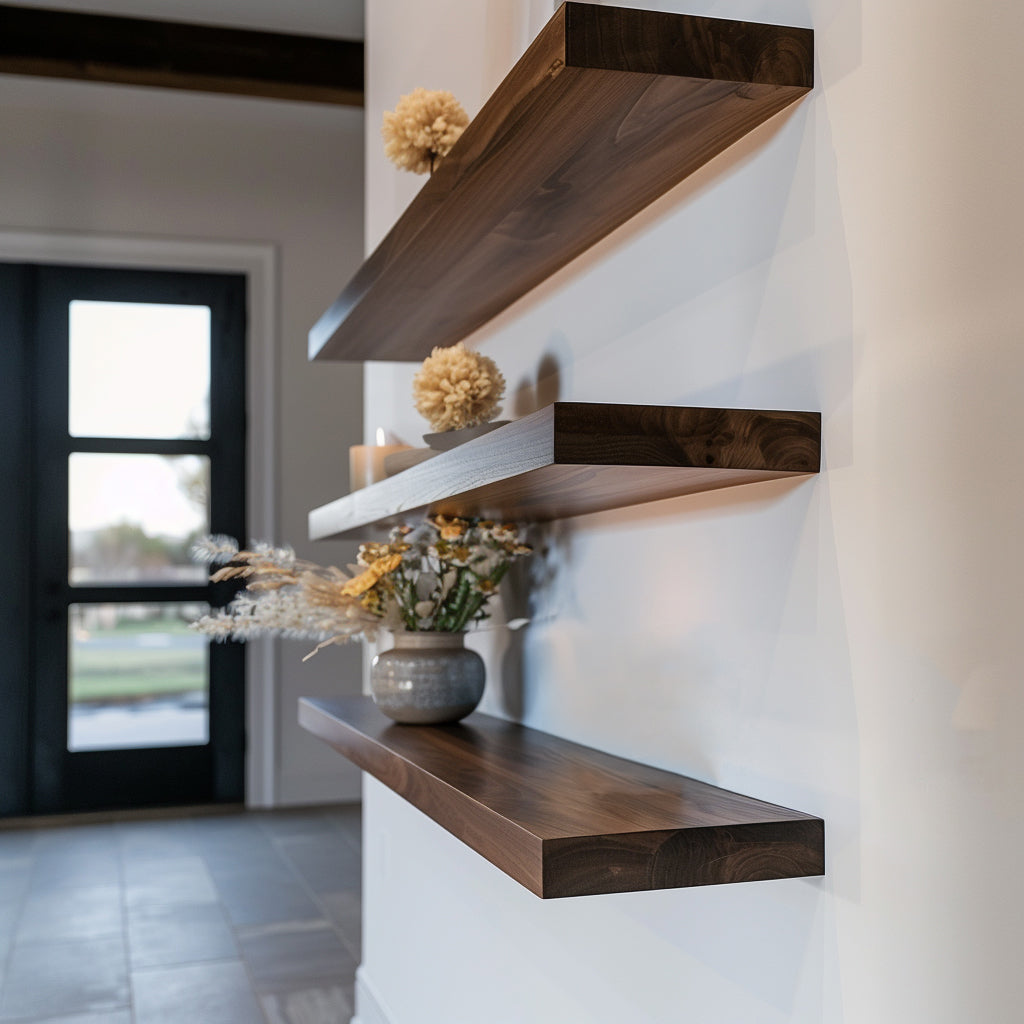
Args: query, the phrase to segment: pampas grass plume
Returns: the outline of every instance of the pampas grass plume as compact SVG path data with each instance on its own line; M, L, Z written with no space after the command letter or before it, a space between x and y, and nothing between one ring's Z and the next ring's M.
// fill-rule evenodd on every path
M435 347L413 379L413 396L416 410L427 419L434 431L440 432L483 424L491 420L504 393L505 381L492 358L467 349L461 342L447 348Z
M395 110L384 112L382 128L386 156L400 168L415 173L433 172L439 161L447 155L469 122L467 113L450 91L418 89L400 98Z

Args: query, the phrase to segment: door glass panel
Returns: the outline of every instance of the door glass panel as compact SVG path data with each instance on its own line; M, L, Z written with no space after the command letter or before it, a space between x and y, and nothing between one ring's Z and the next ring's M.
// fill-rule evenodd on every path
M202 745L209 741L208 700L208 639L190 629L188 623L206 612L206 605L193 603L71 604L69 617L68 751Z
M77 585L112 583L205 583L207 569L190 561L190 547L197 537L209 532L209 459L205 456L165 456L145 454L72 453L69 458L69 495L70 583Z
M210 308L199 306L73 300L69 305L69 429L72 437L114 437L187 439L207 439L210 435L209 393L210 387Z

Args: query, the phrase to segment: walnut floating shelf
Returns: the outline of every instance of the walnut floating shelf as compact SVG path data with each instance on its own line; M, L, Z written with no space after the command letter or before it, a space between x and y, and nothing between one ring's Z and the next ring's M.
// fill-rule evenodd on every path
M818 472L820 459L820 413L559 402L389 478L312 511L309 518L310 539L366 538L370 528L385 528L424 511L526 521L546 521L719 488Z
M421 360L437 345L451 345L469 334L743 136L807 93L813 86L813 34L811 30L570 2L563 4L475 118L444 162L420 191L384 240L309 333L309 358L341 360Z
M692 779L609 755L514 723L476 713L455 726L395 726L364 696L329 700L300 699L299 722L539 897L550 898L820 875L824 873L824 824L820 818L729 792Z

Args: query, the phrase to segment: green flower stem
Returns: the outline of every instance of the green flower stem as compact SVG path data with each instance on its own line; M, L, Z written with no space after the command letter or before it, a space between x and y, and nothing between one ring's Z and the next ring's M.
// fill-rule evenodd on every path
M438 620L438 631L459 632L465 625L466 620L463 613L464 607L472 592L472 583L468 571L460 567L458 579L449 597L444 614Z
M417 625L415 614L415 580L407 577L400 569L396 574L398 578L395 583L395 595L406 629L412 631L416 631Z
M407 587L407 595L406 606L404 610L408 628L414 631L418 630L418 624L415 611L415 606L417 602L417 587L415 579L409 579Z
M460 628L464 628L467 623L476 618L477 614L485 603L489 595L479 593L475 593L465 608Z

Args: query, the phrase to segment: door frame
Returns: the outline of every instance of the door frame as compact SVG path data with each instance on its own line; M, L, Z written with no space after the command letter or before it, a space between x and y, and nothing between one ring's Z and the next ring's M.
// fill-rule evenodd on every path
M246 513L250 536L272 539L276 534L278 468L276 455L277 389L277 353L279 349L279 317L277 297L278 258L276 245L252 243L212 243L207 241L127 236L0 230L0 261L167 270L243 273L247 281L247 402L249 410ZM246 805L250 807L275 807L277 800L277 728L275 680L278 672L278 654L271 640L264 638L246 642Z

